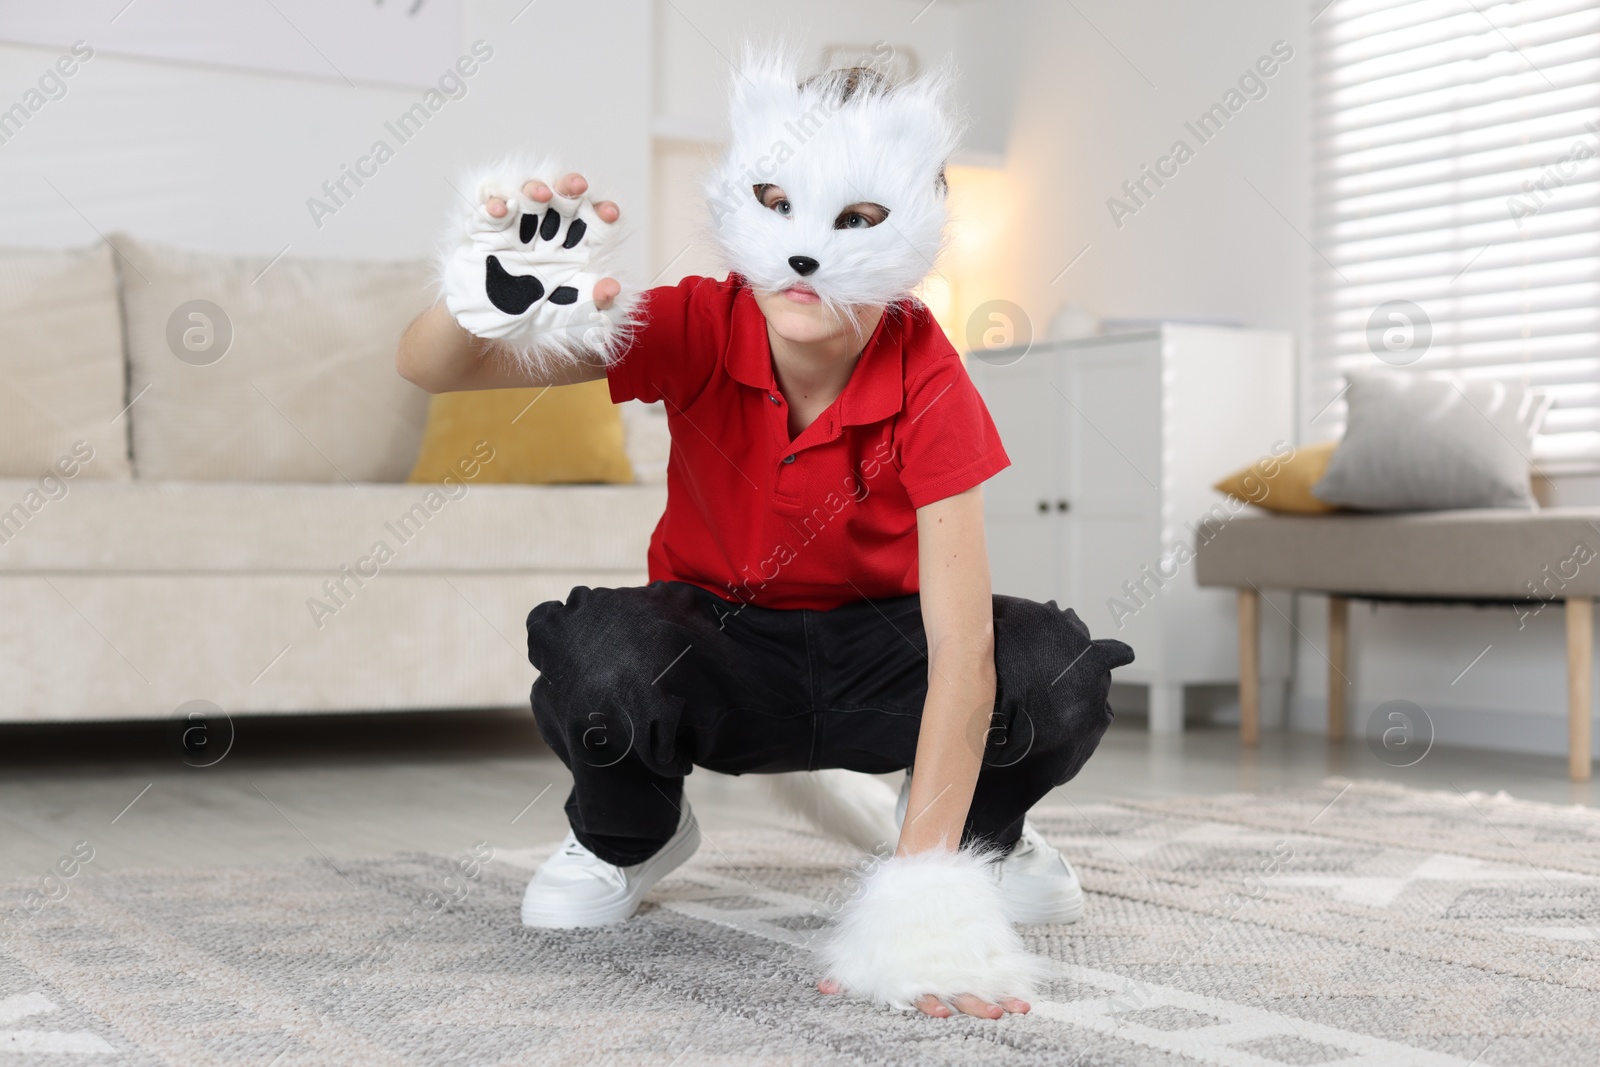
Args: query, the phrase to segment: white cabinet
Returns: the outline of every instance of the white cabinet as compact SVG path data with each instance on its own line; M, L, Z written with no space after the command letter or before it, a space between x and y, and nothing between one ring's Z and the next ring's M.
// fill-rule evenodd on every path
M1234 513L1211 485L1228 473L1261 460L1293 440L1293 348L1288 333L1167 325L1154 331L969 354L968 368L1001 432L1012 465L985 485L988 540L995 591L1073 607L1096 637L1117 637L1135 648L1136 662L1116 673L1116 681L1149 685L1151 731L1181 731L1184 685L1238 683L1235 593L1195 586L1192 561L1196 532L1206 520L1225 521ZM1262 620L1262 693L1282 698L1289 667L1288 621L1268 605Z

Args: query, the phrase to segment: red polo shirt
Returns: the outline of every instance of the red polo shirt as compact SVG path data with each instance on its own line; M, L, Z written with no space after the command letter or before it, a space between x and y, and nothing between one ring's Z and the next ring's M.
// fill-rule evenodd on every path
M695 276L644 293L644 323L623 359L607 371L612 401L664 401L672 439L666 509L651 538L649 579L692 583L728 599L779 609L826 609L865 598L891 597L919 591L915 509L979 485L1010 463L994 425L959 357L925 306L912 299L896 305L883 316L839 398L795 439L789 435L787 405L775 382L765 318L743 278L733 273L724 281Z

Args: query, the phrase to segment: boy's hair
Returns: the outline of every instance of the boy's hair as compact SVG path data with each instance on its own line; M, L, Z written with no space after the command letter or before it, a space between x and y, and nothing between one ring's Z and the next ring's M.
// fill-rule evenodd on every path
M864 90L868 95L889 93L894 90L898 83L875 67L864 65L857 65L852 67L828 69L798 81L798 86L802 91L817 86L832 89L837 106L843 106ZM942 163L934 183L942 196L948 191L945 168Z
M831 84L837 94L837 103L842 104L847 103L865 86L868 92L884 92L893 88L894 82L874 67L862 65L845 68L835 68L809 76L798 83L799 88L806 89L819 84Z

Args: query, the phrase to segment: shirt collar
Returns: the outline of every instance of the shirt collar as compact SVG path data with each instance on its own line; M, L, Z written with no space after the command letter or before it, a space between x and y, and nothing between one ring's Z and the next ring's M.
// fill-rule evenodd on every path
M904 399L903 368L903 332L908 309L899 303L887 309L866 345L837 404L842 425L865 425L881 421L902 410ZM774 394L777 388L773 369L766 320L749 286L741 276L730 276L740 285L733 304L732 326L723 362L729 375L742 384Z

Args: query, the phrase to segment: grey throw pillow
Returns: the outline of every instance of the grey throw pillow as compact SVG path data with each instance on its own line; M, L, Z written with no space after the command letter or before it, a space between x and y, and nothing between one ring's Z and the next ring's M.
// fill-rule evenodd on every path
M1532 442L1550 402L1544 394L1500 382L1463 380L1454 376L1395 371L1368 371L1349 374L1347 429L1323 476L1311 492L1329 504L1370 511L1414 511L1483 508L1536 508L1530 485Z

